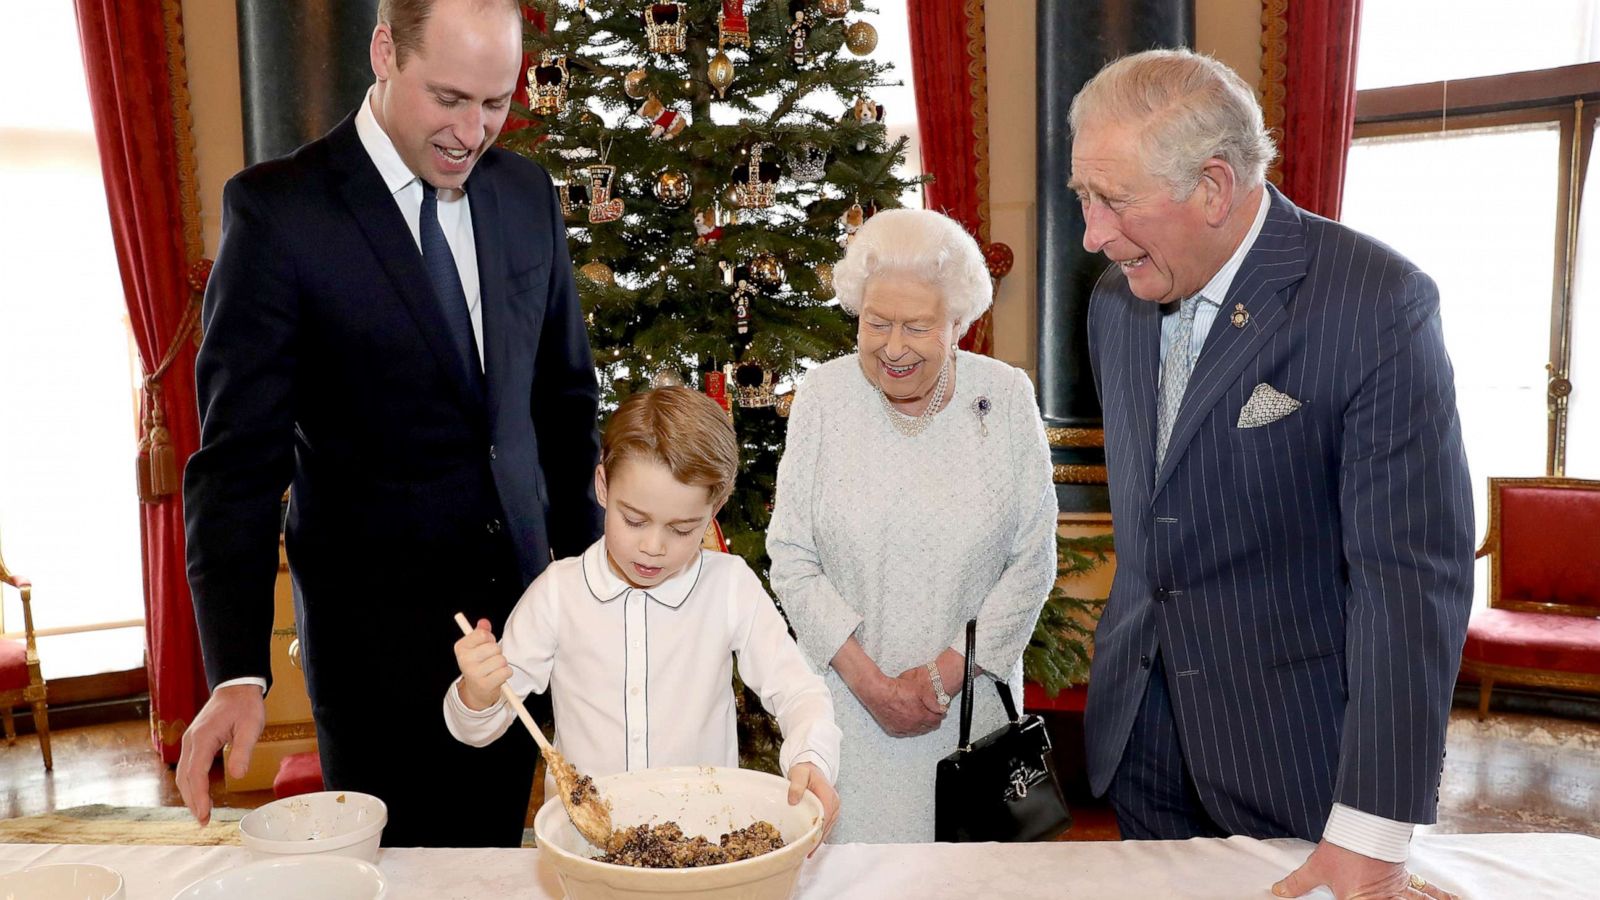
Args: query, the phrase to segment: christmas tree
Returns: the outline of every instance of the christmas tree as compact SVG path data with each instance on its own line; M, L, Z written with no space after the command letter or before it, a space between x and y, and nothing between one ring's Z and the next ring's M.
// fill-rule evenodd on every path
M556 179L566 215L570 247L607 409L630 393L663 383L683 383L712 395L728 408L741 444L741 469L734 494L718 517L729 547L764 575L768 564L764 547L789 401L808 361L822 362L852 349L854 325L832 300L831 270L855 227L879 208L894 207L911 183L895 175L907 142L888 143L872 90L888 83L889 66L867 59L878 38L859 0L690 0L660 4L619 0L533 0L529 39L527 126L506 135L501 143L540 162Z

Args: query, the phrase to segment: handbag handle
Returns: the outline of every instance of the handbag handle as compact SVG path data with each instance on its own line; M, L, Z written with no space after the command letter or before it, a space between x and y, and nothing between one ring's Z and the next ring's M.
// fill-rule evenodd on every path
M961 695L960 728L958 748L963 751L971 750L971 721L974 704L973 699L973 684L975 647L977 622L975 618L968 621L966 629L965 660L965 672ZM996 688L1009 721L1016 723L1020 718L1009 686L1004 680L994 679Z

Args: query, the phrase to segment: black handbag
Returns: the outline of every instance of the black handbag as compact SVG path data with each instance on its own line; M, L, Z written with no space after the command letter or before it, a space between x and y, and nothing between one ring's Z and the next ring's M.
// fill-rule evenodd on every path
M973 658L975 647L976 619L966 625L966 675L961 692L960 741L957 751L938 762L936 774L935 840L942 842L1016 842L1052 840L1072 824L1051 759L1051 745L1043 720L1037 715L1019 716L1009 687L1002 679L994 681L1010 723L973 743L970 738L973 703Z

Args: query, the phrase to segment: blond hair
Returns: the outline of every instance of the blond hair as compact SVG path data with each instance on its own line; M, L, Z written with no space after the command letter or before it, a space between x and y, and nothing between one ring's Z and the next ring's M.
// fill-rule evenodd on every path
M1175 199L1187 198L1197 186L1205 160L1218 157L1232 168L1242 191L1259 188L1276 150L1253 90L1232 70L1214 58L1184 49L1147 51L1119 58L1099 71L1075 96L1069 112L1069 125L1075 136L1086 122L1131 122L1140 125L1140 153L1146 172L1167 182Z
M712 506L720 506L731 495L738 466L738 446L733 429L723 409L709 397L684 387L668 386L631 395L620 404L607 425L602 440L600 462L609 480L623 461L644 458L665 465L680 483L706 487Z

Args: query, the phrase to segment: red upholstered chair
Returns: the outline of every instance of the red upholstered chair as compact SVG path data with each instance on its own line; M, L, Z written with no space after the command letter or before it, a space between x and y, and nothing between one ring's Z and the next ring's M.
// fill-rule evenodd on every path
M1476 678L1480 685L1479 718L1486 716L1494 684L1503 683L1600 693L1600 481L1559 478L1505 478L1489 480L1489 530L1477 556L1490 556L1490 607L1473 614L1463 652L1462 673Z
M7 585L20 591L24 628L24 641L0 639L0 715L8 747L15 744L13 708L19 705L31 705L45 768L50 771L53 767L50 745L46 700L47 686L41 674L31 610L31 581L10 571L0 557L0 585Z

